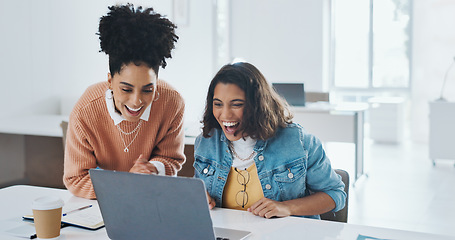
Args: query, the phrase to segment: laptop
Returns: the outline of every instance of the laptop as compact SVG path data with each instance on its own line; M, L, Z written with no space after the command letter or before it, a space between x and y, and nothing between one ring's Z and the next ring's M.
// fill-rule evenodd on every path
M95 169L89 171L97 198L108 236L112 239L219 239L239 240L247 238L252 232L231 229L213 228L208 206L205 186L202 180L193 178L150 175Z
M275 89L277 93L281 96L292 106L305 106L306 99L305 98L304 84L302 83L272 83L273 88Z

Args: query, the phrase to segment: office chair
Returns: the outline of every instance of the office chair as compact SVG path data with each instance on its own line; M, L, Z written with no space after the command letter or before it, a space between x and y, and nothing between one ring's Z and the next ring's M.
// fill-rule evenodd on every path
M177 173L178 176L187 177L193 177L194 175L194 169L193 165L194 161L194 145L192 144L185 144L184 151L184 153L186 157L186 161L183 165L181 170Z
M349 175L347 171L340 169L335 169L336 173L341 176L342 180L345 185L344 191L346 192L346 203L344 208L337 212L328 212L320 215L321 219L321 220L325 220L341 222L347 223L348 217L348 209L349 189Z
M62 136L63 144L63 149L65 149L66 139L67 130L68 126L68 122L66 121L62 121L60 125L62 129L63 137Z

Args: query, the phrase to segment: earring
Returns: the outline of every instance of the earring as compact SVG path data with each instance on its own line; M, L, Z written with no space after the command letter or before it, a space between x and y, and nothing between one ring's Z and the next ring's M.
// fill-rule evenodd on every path
M113 97L113 90L112 89L108 89L110 90L107 95L108 100L109 99L112 99Z
M156 90L156 92L158 96L155 100L154 98L154 102L158 100L160 97L159 91L158 93Z

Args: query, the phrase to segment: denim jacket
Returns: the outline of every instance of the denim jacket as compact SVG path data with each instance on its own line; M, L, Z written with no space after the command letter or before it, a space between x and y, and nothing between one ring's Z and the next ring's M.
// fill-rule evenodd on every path
M277 201L285 201L305 197L314 192L325 192L334 200L336 207L331 211L336 212L342 209L346 202L346 195L341 177L333 170L319 139L312 135L306 133L300 125L293 123L278 130L275 136L265 141L258 140L254 148L257 153L254 158L262 188L265 197ZM233 159L228 147L228 140L221 129L214 129L209 138L198 136L195 142L195 160L194 165L196 177L203 180L209 194L216 202L216 207L221 207L223 192ZM320 219L319 215L305 216L306 217Z

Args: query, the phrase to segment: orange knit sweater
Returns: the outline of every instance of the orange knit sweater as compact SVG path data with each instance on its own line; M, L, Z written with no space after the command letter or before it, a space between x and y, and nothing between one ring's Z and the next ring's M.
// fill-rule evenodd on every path
M184 148L184 132L183 125L184 103L183 99L179 93L164 81L157 80L157 89L160 97L153 103L148 121L144 121L136 138L129 148L129 152L124 152L124 147L120 133L109 114L106 106L105 93L108 88L108 82L97 83L89 87L77 102L70 116L67 135L64 162L64 172L63 181L68 190L77 196L91 199L96 198L88 171L89 169L98 167L109 170L129 171L141 154L153 161L160 161L165 165L166 175L175 175L185 161ZM132 132L138 123L123 121L118 125L126 132ZM136 134L122 135L125 142L129 144Z

